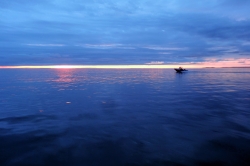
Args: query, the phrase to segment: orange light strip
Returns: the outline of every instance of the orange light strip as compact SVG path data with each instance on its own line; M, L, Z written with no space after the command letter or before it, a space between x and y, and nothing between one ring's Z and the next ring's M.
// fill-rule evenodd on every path
M157 69L172 68L176 68L180 66L188 68L200 68L204 66L196 65L47 65L45 66L0 66L0 69L66 69L64 68L71 69Z

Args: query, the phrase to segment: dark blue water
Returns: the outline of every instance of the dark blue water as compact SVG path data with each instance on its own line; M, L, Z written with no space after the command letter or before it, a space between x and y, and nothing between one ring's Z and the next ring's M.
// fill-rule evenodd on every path
M175 73L172 69L107 70L67 69L1 69L0 73L0 166L17 165L68 165L95 166L104 165L111 166L172 165L250 165L250 69L194 69L182 74Z

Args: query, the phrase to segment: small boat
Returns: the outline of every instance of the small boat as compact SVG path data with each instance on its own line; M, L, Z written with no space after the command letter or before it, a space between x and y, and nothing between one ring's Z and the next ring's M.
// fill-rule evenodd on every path
M174 70L179 73L183 72L184 71L189 71L185 69L184 69L181 67L177 68L174 69Z

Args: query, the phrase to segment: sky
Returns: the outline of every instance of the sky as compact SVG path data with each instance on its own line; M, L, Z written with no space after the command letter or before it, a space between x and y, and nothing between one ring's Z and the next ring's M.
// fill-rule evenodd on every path
M27 0L0 0L0 66L24 65L112 65L179 64L187 65L192 64L201 64L208 67L227 66L250 66L250 0L187 0L83 0L37 0L33 1Z

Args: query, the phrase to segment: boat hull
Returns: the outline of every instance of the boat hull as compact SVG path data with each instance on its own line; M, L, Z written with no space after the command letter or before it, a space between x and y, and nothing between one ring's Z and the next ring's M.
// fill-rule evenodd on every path
M175 68L174 70L177 72L182 72L187 71L189 70L183 69L179 69Z

